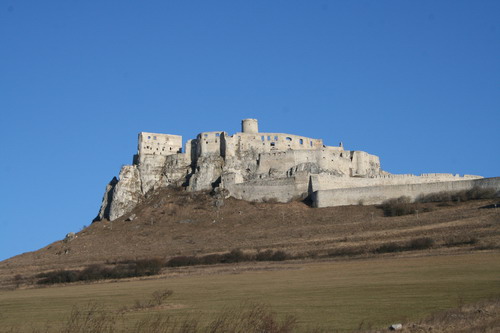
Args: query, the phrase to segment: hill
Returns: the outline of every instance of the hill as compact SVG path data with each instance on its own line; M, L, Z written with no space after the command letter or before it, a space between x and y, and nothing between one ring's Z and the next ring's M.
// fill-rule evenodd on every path
M411 204L413 215L386 217L382 209L375 206L352 206L321 208L312 208L302 202L294 202L285 204L273 202L261 203L248 202L231 198L225 199L217 198L206 192L188 192L175 189L163 188L153 193L130 213L116 220L96 222L67 239L55 242L39 250L14 257L0 263L0 279L2 288L10 288L16 285L29 286L35 283L34 275L41 272L60 269L77 269L93 264L110 264L144 258L158 258L166 260L176 256L196 256L227 252L237 248L249 254L271 249L284 251L288 256L298 259L345 258L395 255L402 252L415 251L419 254L431 255L500 248L500 208L493 208L496 200L477 200L465 202Z

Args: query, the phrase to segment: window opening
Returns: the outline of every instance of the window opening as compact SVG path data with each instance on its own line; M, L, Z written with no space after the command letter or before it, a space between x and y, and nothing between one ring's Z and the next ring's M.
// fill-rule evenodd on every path
M292 138L290 137L286 137L286 141L291 142L292 140Z
M267 140L270 141L271 139L271 137L269 136L267 136Z
M264 141L265 141L265 136L261 136L261 140Z
M278 141L278 136L274 136L274 140L277 141Z
M300 139L299 141L302 146L304 142L303 143L303 139Z

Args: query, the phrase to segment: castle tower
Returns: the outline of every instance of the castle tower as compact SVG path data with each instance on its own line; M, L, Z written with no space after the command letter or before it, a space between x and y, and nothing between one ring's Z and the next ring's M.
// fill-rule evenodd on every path
M242 121L242 132L245 133L258 133L258 120L256 119L245 119L243 120Z

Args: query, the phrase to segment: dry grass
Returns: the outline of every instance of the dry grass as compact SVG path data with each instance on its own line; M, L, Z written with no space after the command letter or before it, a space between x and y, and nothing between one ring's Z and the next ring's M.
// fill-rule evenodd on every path
M168 288L174 292L167 300L168 306L137 311L126 311L115 328L120 329L133 327L137 322L156 314L162 314L179 323L188 318L197 318L200 327L205 327L226 309L239 307L243 301L268 304L281 323L287 315L297 319L297 332L303 332L318 326L329 332L335 331L348 332L358 328L361 322L368 326L383 328L392 323L414 321L435 312L455 307L460 303L466 304L494 295L500 295L500 286L498 278L500 274L500 252L484 253L478 252L460 255L389 257L341 261L257 263L209 266L196 268L188 267L158 278L117 282L106 282L0 292L0 313L4 327L26 323L28 333L31 326L40 327L50 326L56 328L62 318L66 318L73 306L83 307L90 302L95 302L109 313L118 313L123 306L132 306L137 299L147 301L154 291Z
M77 234L77 238L69 242L56 242L38 251L25 254L0 262L0 288L31 285L34 274L61 269L82 269L92 264L101 264L156 257L166 260L176 256L199 256L224 253L236 248L253 253L270 249L284 251L292 256L299 255L327 256L336 253L350 255L370 253L385 243L392 242L403 244L417 238L429 237L434 240L433 248L442 251L441 247L450 247L449 251L496 248L500 242L500 209L480 209L484 206L491 205L495 200L484 200L455 203L450 206L426 203L433 211L398 217L384 217L382 209L372 206L350 206L313 209L298 201L289 204L269 203L251 203L228 198L222 207L215 207L213 198L204 193L192 193L163 189L133 211L137 217L132 221L124 221L129 215L112 222L97 222ZM459 241L465 235L474 241Z

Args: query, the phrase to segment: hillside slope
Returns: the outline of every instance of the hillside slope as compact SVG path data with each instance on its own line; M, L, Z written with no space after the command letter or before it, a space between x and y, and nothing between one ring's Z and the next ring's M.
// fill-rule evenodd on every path
M37 251L27 253L11 258L0 263L0 287L12 287L16 274L26 284L32 283L28 278L39 272L48 270L78 268L94 263L115 262L130 259L158 257L167 259L179 255L199 255L224 252L237 248L251 252L269 249L283 250L290 254L308 258L325 257L338 257L343 255L374 256L377 248L389 243L403 244L424 237L432 240L434 245L424 253L439 253L500 248L500 208L489 208L499 200L479 200L460 203L442 204L421 204L415 207L419 214L396 217L385 217L382 210L374 206L353 206L322 208L312 208L301 202L284 203L254 203L233 199L217 199L204 192L187 192L179 190L160 189L129 214L112 222L106 221L96 222L78 233L74 239L57 241Z

